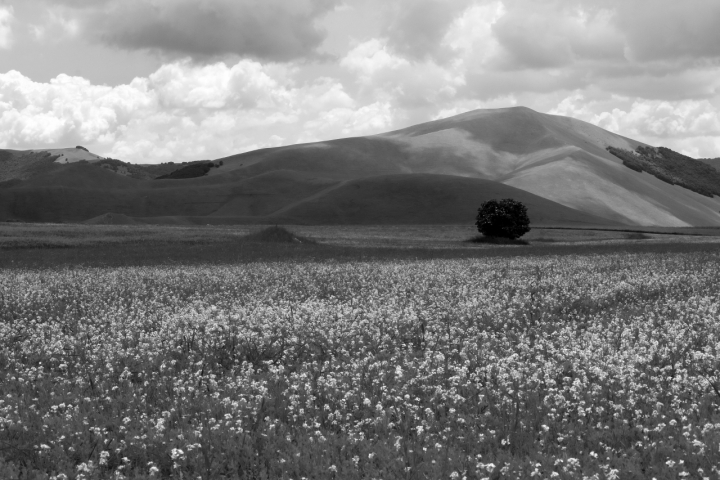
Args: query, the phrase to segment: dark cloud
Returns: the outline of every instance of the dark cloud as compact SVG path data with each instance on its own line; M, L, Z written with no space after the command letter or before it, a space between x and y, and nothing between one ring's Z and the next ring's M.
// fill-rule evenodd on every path
M419 59L442 54L441 41L451 23L471 4L471 0L454 0L450 2L441 0L402 0L388 4L389 11L388 22L383 33L388 38L390 47L395 51L410 58Z
M497 37L508 53L510 60L519 68L556 68L570 64L574 61L592 59L613 62L641 62L720 58L720 2L712 0L551 0L540 2L532 0L503 0L508 13L493 27Z
M635 0L618 3L616 20L618 25L625 35L632 58L637 61L665 60L683 58L720 58L720 2L713 0Z
M147 49L171 55L201 58L232 54L276 61L283 61L312 56L326 35L317 27L317 20L333 8L337 0L158 0L151 2L140 0L103 0L99 2L83 0L63 0L67 8L74 10L82 21L84 34L109 45L127 49Z
M595 7L584 8L577 2L570 4L559 2L538 4L537 2L511 2L508 11L493 27L495 35L507 54L504 63L505 67L525 69L561 68L583 60L602 61L624 61L624 48L623 37L614 24L612 11Z

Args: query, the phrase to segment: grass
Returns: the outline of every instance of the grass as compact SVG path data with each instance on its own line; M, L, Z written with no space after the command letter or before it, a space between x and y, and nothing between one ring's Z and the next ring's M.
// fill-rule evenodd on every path
M554 238L543 237L539 237L532 240L532 243L554 243L558 241L558 240Z
M289 229L294 237L304 240L285 242L247 241L246 236L258 233L257 227L114 225L0 224L0 268L72 268L79 265L105 267L157 265L241 264L262 261L276 262L335 261L339 262L490 258L497 257L591 254L601 255L614 252L643 253L712 252L718 250L718 238L711 236L662 235L653 231L653 240L638 242L624 238L627 232L611 230L603 231L535 228L522 239L527 239L529 245L510 245L464 242L476 229L472 226L344 226L322 227L294 226Z
M647 240L653 238L643 233L635 232L637 233L629 233L625 235L625 238L631 240Z
M478 235L465 241L469 243L479 244L502 245L528 245L528 241L520 239L512 239L500 237L487 236L483 235Z

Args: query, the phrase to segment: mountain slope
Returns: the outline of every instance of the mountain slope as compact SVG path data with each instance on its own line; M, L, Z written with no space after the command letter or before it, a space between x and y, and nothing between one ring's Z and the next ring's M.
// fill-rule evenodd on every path
M629 225L660 225L665 226L720 225L720 199L706 197L666 183L648 174L634 171L623 165L622 161L607 151L608 146L632 151L643 144L575 119L538 113L522 107L494 110L480 110L376 136L345 139L257 151L225 158L225 168L254 174L275 169L294 170L324 175L343 180L402 173L433 173L495 180L593 215Z
M132 217L207 217L208 222L278 222L282 219L304 223L440 223L473 221L474 213L487 191L499 197L533 194L535 223L580 223L673 226L720 226L720 197L702 195L623 165L623 161L607 151L608 146L630 151L646 145L578 120L535 112L523 107L503 109L475 111L383 134L259 150L216 160L203 177L153 181L153 175L121 175L127 168L117 164L105 169L100 161L58 164L50 154L0 151L0 181L10 179L0 186L0 218L52 221L84 220L111 212ZM172 165L163 165L164 173L171 173ZM17 166L20 159L33 160Z
M366 178L345 182L308 201L302 201L271 216L281 216L307 224L451 224L472 223L482 202L499 198L513 198L525 204L532 224L553 225L609 225L613 222L565 207L530 193L496 182L481 179L435 174L401 174Z

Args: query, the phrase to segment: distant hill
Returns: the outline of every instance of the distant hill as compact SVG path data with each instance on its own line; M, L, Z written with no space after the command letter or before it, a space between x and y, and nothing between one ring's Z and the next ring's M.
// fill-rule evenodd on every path
M720 170L720 157L718 158L707 158L697 159L700 161L713 167L718 170Z
M97 167L103 168L116 174L137 179L155 179L159 177L184 178L191 178L207 174L207 168L198 173L193 172L197 166L209 164L219 166L208 161L200 161L176 163L170 162L158 164L134 164L115 159L101 157L90 152L83 147L79 146L72 149L34 150L28 151L6 150L0 150L0 183L15 180L25 180L37 175L61 170L63 166L76 163L89 163ZM188 170L194 173L187 174Z
M476 111L383 134L259 150L215 160L209 169L208 161L156 166L134 165L105 160L57 164L52 157L16 151L0 155L0 218L38 221L85 221L109 213L131 217L140 221L230 223L472 223L480 201L491 198L523 198L528 202L532 222L547 224L615 224L671 226L720 226L720 198L712 192L697 193L681 182L669 183L653 174L624 166L622 159L607 151L608 147L628 151L650 147L572 118L548 115L520 107ZM201 175L184 178L187 172Z

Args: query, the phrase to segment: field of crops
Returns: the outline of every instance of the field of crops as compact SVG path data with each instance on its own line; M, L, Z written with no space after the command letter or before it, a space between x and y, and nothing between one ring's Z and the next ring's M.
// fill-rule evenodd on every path
M0 270L0 478L346 479L683 478L717 478L720 464L720 254L708 252L661 254L648 253L428 260L251 262L237 265L177 265L141 267L92 267Z

